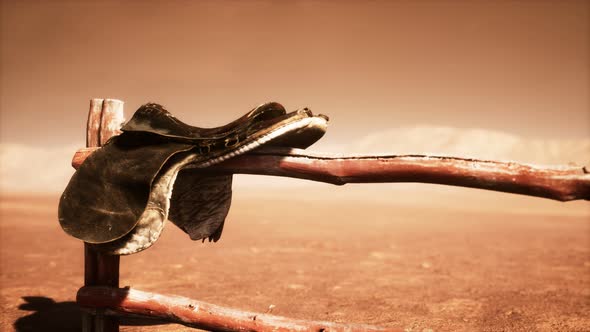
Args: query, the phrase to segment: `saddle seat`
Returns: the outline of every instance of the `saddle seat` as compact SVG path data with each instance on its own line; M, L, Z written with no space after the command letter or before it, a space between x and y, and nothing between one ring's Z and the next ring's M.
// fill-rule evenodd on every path
M237 144L236 140L243 139L266 127L270 127L295 115L302 115L306 117L313 117L312 112L306 108L288 114L283 106L276 102L270 102L261 105L228 124L212 128L206 128L191 126L177 119L173 115L160 105L153 103L149 103L140 107L129 121L120 129L124 132L129 133L154 134L170 141L192 143L201 146L208 146L222 142L226 145ZM272 145L299 148L306 148L322 137L325 132L325 128L314 126L310 126L305 129L305 135L300 132L283 134L280 141L275 140ZM320 114L316 116L328 120L327 116Z

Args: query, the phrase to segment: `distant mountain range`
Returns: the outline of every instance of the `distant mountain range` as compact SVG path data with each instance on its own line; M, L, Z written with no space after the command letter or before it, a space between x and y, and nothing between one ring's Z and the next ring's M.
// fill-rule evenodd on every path
M499 160L512 160L525 163L538 164L567 164L590 165L590 138L577 140L529 139L505 133L481 129L463 129L427 126L418 126L392 129L367 135L355 144L344 147L342 151L326 151L344 154L427 154L455 156ZM73 171L70 165L71 159L78 146L47 147L36 147L18 144L0 144L0 192L61 192L65 187ZM304 183L301 181L293 180L284 183ZM274 181L261 181L265 183Z
M539 164L565 164L572 163L582 165L590 165L590 138L573 140L537 139L529 139L506 133L480 129L461 129L445 127L423 126L417 126L387 130L370 134L349 147L346 152L358 154L372 153L389 154L424 154L443 155L483 159L502 160L511 160L524 163Z

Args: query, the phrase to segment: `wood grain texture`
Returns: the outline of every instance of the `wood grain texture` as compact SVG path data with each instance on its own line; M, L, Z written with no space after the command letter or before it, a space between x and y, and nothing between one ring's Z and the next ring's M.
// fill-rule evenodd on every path
M113 99L105 99L103 103L101 118L100 131L100 145L104 145L111 137L117 135L121 133L120 129L124 121L124 102L119 100Z
M91 99L86 132L87 148L98 148L111 137L119 133L112 128L120 128L123 117L123 103L110 99ZM94 251L88 244L84 243L84 282L85 286L92 286L97 285L115 287L119 287L119 273L120 257L108 255ZM82 326L83 332L118 332L119 328L118 319L111 317L104 317L104 312L97 312L94 315L86 312L82 314Z
M504 162L439 156L417 155L359 156L333 156L308 153L302 150L292 149L288 150L266 149L257 152L239 156L200 171L211 174L248 174L290 177L341 185L348 183L362 183L409 182L439 184L475 188L540 197L561 201L590 200L590 175L587 168L579 166L540 166L528 165L512 162ZM79 166L88 155L92 153L94 149L81 149L75 155L72 162L74 168Z
M86 138L86 147L96 147L100 146L100 136L101 117L103 105L103 99L94 98L90 100L90 108L88 114Z
M389 329L365 325L343 324L328 322L288 319L284 317L238 310L219 306L179 296L170 296L152 293L126 288L92 287L83 287L78 291L77 302L84 307L91 308L108 308L114 315L129 314L158 318L196 328L212 331L244 331L259 332L316 331L335 332L402 331L397 329Z

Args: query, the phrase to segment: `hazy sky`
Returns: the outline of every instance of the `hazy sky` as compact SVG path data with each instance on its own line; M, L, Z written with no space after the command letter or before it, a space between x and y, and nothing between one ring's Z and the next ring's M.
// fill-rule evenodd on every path
M213 126L229 121L262 102L275 99L291 109L307 106L332 118L329 132L324 140L335 142L352 141L374 130L416 125L486 128L526 136L552 138L580 138L590 136L590 1L150 1L7 1L2 1L1 32L1 61L0 138L3 143L54 145L83 142L88 100L94 96L124 99L128 116L142 103L150 101L162 103L182 120L196 125Z

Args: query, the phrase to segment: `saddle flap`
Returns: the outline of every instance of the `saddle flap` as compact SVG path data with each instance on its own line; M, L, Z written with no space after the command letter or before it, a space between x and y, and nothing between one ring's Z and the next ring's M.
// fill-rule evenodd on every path
M191 240L206 240L217 242L221 236L225 220L230 208L232 195L232 175L225 175L209 176L203 175L193 169L187 169L180 172L172 193L170 213L169 214L169 220L190 236Z

